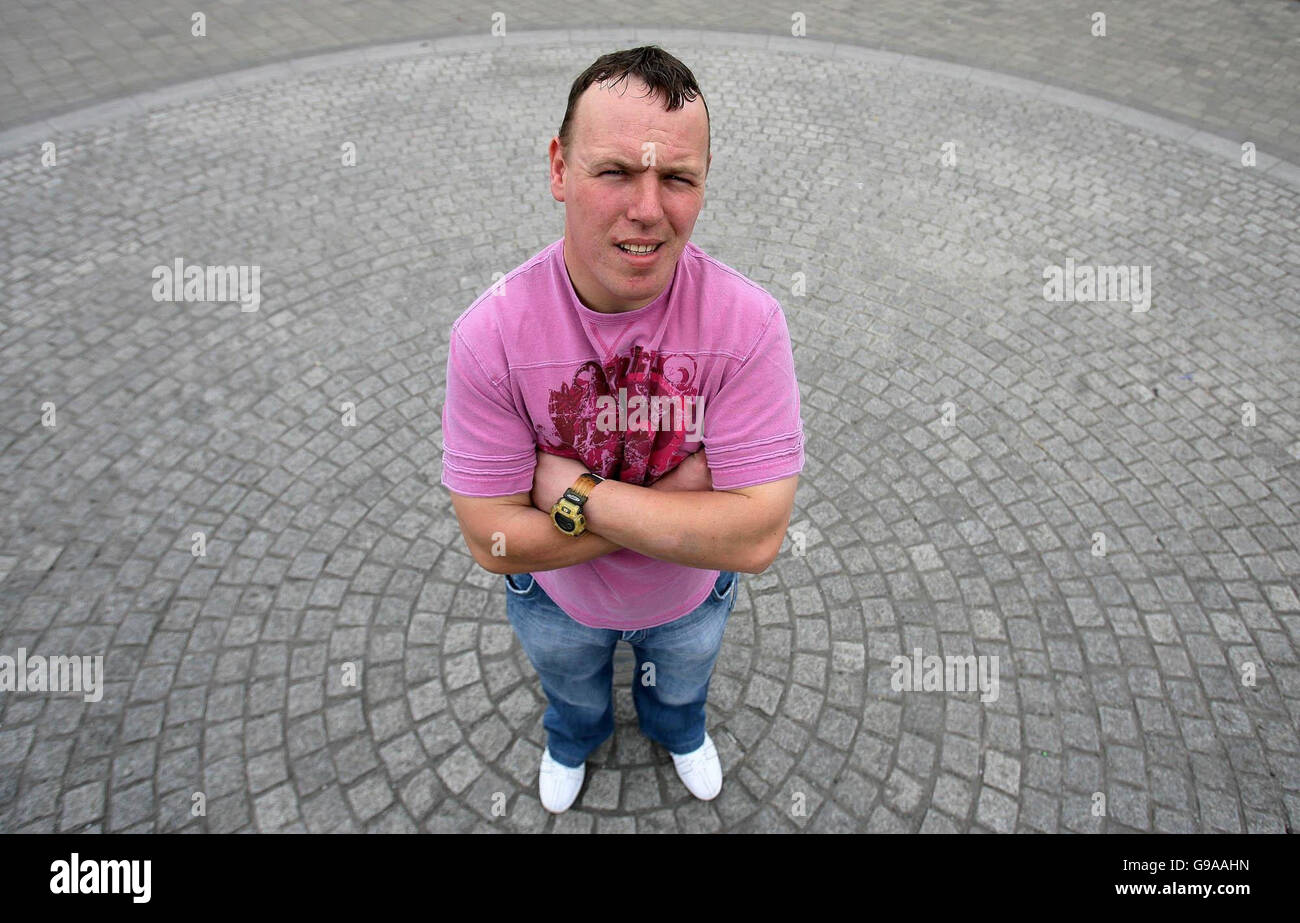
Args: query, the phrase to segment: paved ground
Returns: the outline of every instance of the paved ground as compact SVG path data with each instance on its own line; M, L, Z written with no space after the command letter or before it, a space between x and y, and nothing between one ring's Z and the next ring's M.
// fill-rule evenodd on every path
M619 41L574 33L573 44L411 49L253 76L248 83L58 121L58 165L41 167L33 144L0 156L3 329L0 345L0 653L106 654L105 697L0 692L0 831L477 830L1286 831L1300 815L1300 528L1300 297L1295 168L1274 160L1243 168L1235 145L1113 106L928 62L719 35L663 43L695 68L714 109L714 175L694 240L780 297L794 338L809 449L788 544L768 573L744 577L711 694L710 723L728 778L716 802L695 802L675 778L669 757L637 734L625 682L619 689L617 735L596 754L579 806L555 820L535 798L543 698L504 617L504 588L465 553L438 478L445 333L451 320L493 279L559 236L563 209L546 193L543 155L574 73ZM152 267L189 262L261 265L261 307L152 300ZM1152 266L1154 296L1145 314L1118 302L1047 302L1042 270L1065 262ZM1000 695L891 689L891 659L914 651L1000 657ZM339 166L340 144L356 141L358 166ZM345 663L361 665L359 689L339 682ZM341 402L356 402L357 427L341 425ZM191 555L193 532L206 533L206 557ZM46 401L56 405L56 427L39 424ZM941 163L942 142L955 141L956 165ZM1294 82L1273 92L1295 111Z
M1105 37L1092 36L1093 13L1105 5L1088 0L837 0L810 5L766 0L715 0L707 4L678 0L639 5L616 2L533 0L476 9L442 0L295 0L291 3L241 0L203 5L181 0L115 0L110 4L88 4L79 0L0 0L0 125L6 127L126 93L321 51L385 42L456 35L487 35L493 12L504 12L506 30L587 29L596 26L674 26L790 36L795 9L803 13L806 36L947 60L1032 78L1173 117L1224 135L1254 141L1260 149L1300 163L1300 129L1294 89L1300 81L1300 3L1293 0L1145 0L1106 7ZM197 8L207 13L206 37L191 36L191 16Z

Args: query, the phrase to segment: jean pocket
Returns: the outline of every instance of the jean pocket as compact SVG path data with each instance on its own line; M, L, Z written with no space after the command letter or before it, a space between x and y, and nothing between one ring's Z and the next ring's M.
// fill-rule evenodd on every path
M719 576L711 592L711 598L717 601L723 601L732 593L735 588L738 581L738 572L721 571Z
M505 582L508 591L519 596L527 596L532 592L536 585L535 577L530 573L524 573L522 574L509 574L505 575Z

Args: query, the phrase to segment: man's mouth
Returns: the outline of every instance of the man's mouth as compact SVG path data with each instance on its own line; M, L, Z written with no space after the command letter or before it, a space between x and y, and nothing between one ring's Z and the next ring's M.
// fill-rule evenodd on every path
M663 246L663 242L653 245L615 244L616 247L626 253L633 256L647 256L654 253Z

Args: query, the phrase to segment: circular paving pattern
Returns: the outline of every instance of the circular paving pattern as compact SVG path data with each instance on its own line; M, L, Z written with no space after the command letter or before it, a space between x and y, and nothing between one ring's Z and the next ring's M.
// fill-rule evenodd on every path
M619 674L616 735L594 754L579 804L555 818L536 799L544 697L505 617L502 581L472 564L439 481L440 418L449 323L495 279L562 235L563 207L547 191L545 153L573 76L611 45L575 44L412 54L292 73L59 135L55 166L41 166L36 145L1 158L3 275L0 653L105 654L105 695L0 693L0 829L7 831L467 830L1284 831L1300 813L1300 550L1300 382L1297 190L1201 148L946 67L881 55L812 56L747 48L668 46L695 70L713 112L714 169L694 242L773 292L786 310L800 382L808 454L786 547L767 573L743 577L710 694L710 724L727 776L718 800L698 803L676 779L669 755L637 732L625 668ZM154 300L152 272L174 263L260 266L261 304ZM1044 269L1073 264L1151 267L1151 304L1045 300ZM999 658L999 693L893 690L891 659L923 654Z

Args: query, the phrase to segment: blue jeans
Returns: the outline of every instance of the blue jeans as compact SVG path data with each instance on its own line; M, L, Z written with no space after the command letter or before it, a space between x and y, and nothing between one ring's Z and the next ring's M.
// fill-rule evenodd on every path
M703 745L705 734L705 704L713 668L720 650L726 622L734 606L739 573L723 570L706 598L696 609L664 625L633 631L589 628L574 620L555 604L530 574L506 575L507 616L539 678L549 703L543 719L552 758L563 765L577 768L615 729L612 694L613 654L618 640L630 642L637 662L632 687L641 732L673 753L688 753Z

